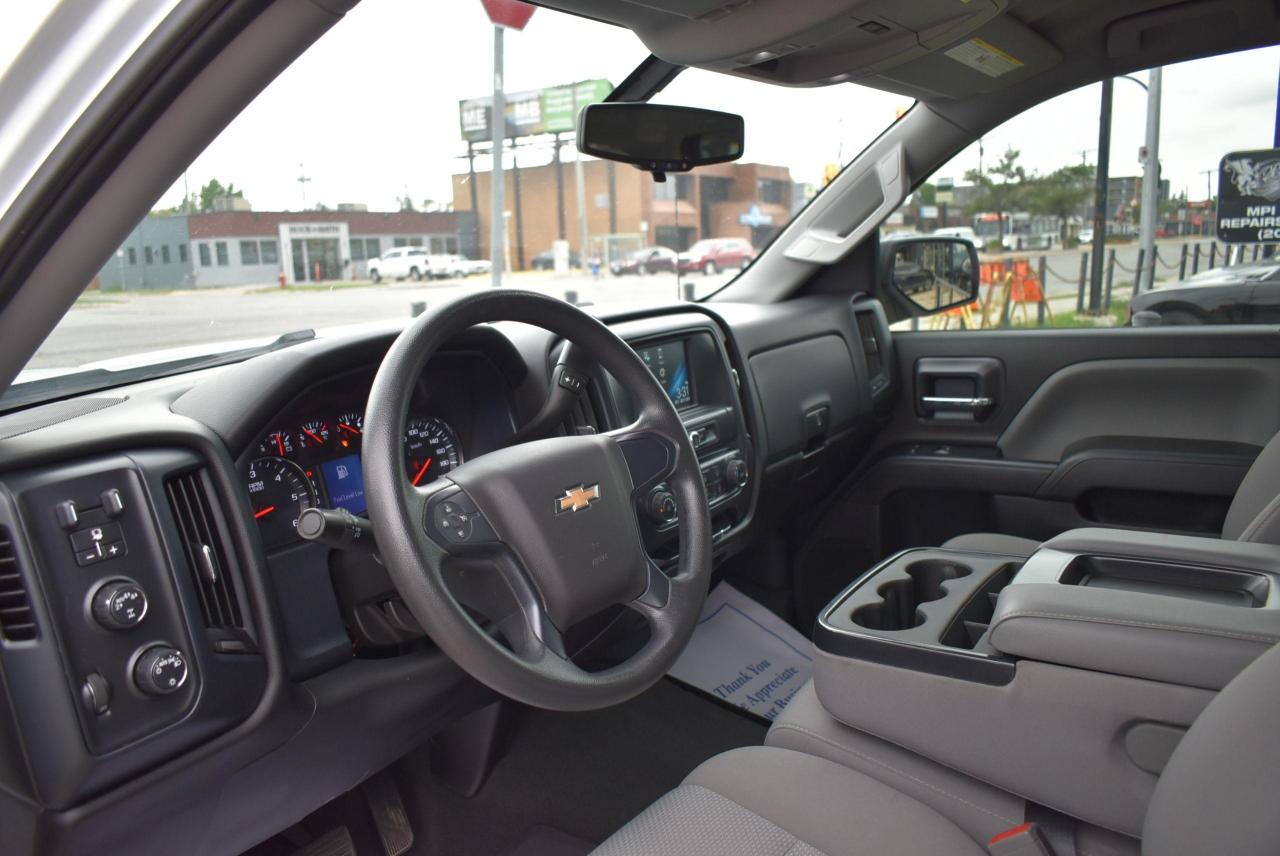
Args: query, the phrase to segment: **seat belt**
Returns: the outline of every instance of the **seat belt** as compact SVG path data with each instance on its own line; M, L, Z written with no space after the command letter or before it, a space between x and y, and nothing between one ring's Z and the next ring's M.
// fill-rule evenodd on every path
M1075 822L1067 816L1046 807L1033 803L1028 803L1024 814L1025 822L993 837L986 845L991 856L1076 856L1075 837Z

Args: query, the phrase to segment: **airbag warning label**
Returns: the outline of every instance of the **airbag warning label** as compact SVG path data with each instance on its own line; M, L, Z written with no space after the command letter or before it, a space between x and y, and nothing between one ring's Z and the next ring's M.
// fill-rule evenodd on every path
M1007 53L981 39L973 38L946 51L946 55L959 62L993 78L998 77L1022 67L1024 63Z

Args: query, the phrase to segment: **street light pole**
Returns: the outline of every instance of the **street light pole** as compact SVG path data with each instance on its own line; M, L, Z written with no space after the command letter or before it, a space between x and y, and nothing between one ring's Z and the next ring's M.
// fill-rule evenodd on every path
M1157 66L1149 71L1147 95L1146 137L1143 188L1141 207L1140 242L1143 269L1138 271L1135 293L1154 288L1156 265L1155 248L1156 228L1159 221L1160 182L1159 175L1159 134L1161 103L1162 69Z
M591 256L588 245L589 241L584 170L581 150L576 153L574 166L576 190L576 202L578 210L579 244L579 257L584 269L588 269L590 265L589 260ZM573 82L572 87L572 104L575 126L578 118L579 109L578 100L578 82Z
M491 286L500 288L505 262L505 212L503 161L503 150L505 135L505 104L503 70L503 26L494 24L494 37L492 119L492 166L490 174L491 187L490 226Z

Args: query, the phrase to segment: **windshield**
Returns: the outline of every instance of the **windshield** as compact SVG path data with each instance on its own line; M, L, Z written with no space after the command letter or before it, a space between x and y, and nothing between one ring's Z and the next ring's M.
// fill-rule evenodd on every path
M573 133L577 109L602 99L648 55L631 31L545 9L536 9L524 29L501 31L506 108L502 211L494 218L492 98L496 33L480 2L435 3L424 0L366 0L271 84L189 167L125 238L31 361L18 383L55 385L92 368L97 386L116 373L224 352L242 353L293 331L313 329L320 335L355 324L400 319L468 291L500 286L535 289L583 304L654 304L706 297L739 274L836 171L911 105L908 99L848 84L814 89L786 89L719 74L686 70L655 100L742 113L747 128L744 158L657 182L629 166L577 156ZM646 246L670 250L639 267L621 264ZM694 245L706 258L687 258Z

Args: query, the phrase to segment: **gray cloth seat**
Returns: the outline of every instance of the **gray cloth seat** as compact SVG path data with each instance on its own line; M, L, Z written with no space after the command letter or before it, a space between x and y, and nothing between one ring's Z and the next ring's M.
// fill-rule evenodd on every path
M1253 463L1238 487L1225 519L1221 535L1222 539L1274 544L1280 544L1280 437L1279 433L1267 443ZM1028 557L1039 547L1040 542L1030 539L994 533L969 533L952 538L943 544L943 548Z
M712 758L693 771L680 786L657 801L594 851L594 856L848 856L935 856L981 856L987 851L934 809L864 774L822 758L787 749L765 746L737 749Z
M592 852L597 856L865 856L878 853L899 856L979 856L988 852L935 810L887 785L826 759L778 747L750 747L718 755L697 768L679 787L664 796ZM1280 787L1280 730L1275 727L1275 707L1280 698L1280 646L1275 646L1247 667L1213 699L1188 730L1159 778L1143 825L1143 856L1201 856L1212 853L1251 856L1275 855L1280 837L1280 814L1273 805Z

